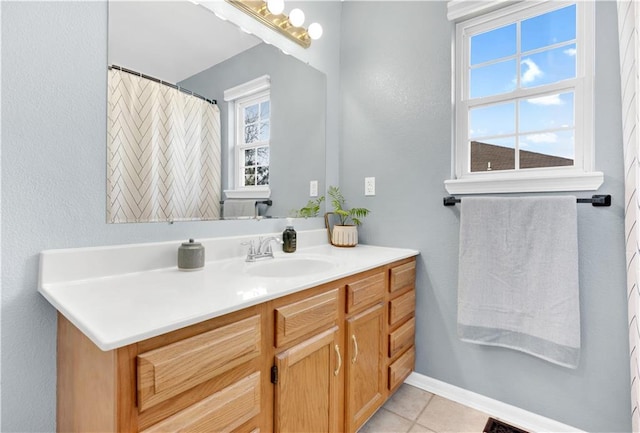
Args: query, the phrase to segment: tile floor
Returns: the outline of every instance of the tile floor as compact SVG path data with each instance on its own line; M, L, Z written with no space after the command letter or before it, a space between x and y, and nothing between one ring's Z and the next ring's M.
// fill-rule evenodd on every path
M487 422L489 415L404 383L398 390L372 418L360 429L358 433L481 433Z

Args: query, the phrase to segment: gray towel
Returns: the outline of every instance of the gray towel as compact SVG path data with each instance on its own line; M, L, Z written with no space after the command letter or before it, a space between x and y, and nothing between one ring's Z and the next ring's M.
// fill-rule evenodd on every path
M569 368L577 368L580 351L580 331L576 197L562 197L482 198L470 197L461 199L458 305L458 335L464 341L516 349Z
M226 199L223 204L223 218L237 218L250 217L252 218L256 216L256 200L252 199Z

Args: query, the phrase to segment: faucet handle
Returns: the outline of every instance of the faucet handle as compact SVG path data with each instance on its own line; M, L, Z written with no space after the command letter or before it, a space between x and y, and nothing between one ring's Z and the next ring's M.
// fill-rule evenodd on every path
M255 254L255 244L253 240L248 241L242 242L241 241L241 245L246 246L248 245L249 246L248 250L248 254L252 255Z

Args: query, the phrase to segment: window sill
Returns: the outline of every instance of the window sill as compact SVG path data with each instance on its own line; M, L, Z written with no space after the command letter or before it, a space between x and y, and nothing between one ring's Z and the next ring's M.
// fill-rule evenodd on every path
M271 193L270 188L265 188L261 189L250 189L228 190L224 190L225 195L227 199L265 199L269 198Z
M515 193L538 192L581 191L595 191L603 184L604 177L602 172L560 174L550 175L549 173L539 174L531 174L519 176L494 174L487 176L480 175L459 179L445 180L444 185L449 194L471 194L494 193Z

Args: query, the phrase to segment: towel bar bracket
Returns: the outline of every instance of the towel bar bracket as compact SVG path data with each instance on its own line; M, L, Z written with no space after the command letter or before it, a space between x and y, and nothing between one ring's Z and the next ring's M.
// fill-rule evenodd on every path
M611 206L611 195L594 195L590 198L578 198L576 203L589 203L596 207L607 207ZM461 203L461 199L454 196L443 197L443 206L453 206L457 203Z

